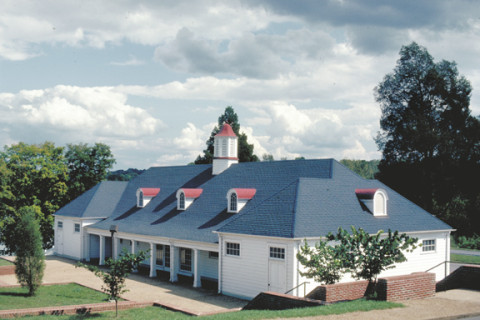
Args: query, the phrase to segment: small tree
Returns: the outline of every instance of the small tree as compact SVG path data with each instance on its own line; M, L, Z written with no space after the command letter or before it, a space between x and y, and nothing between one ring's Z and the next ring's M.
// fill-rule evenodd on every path
M329 234L327 239L339 241L339 245L344 253L345 260L343 265L355 278L368 280L369 284L367 294L370 294L374 292L378 275L383 271L388 269L395 268L395 263L400 263L407 260L403 251L410 252L416 248L416 243L419 239L408 237L405 233L401 234L397 231L388 230L388 234L384 235L382 230L378 231L375 235L370 235L361 228L357 230L353 225L351 228L352 234L340 227L335 235Z
M344 264L344 252L340 246L331 246L325 241L321 240L315 244L315 247L310 247L305 239L304 245L302 246L297 254L297 258L302 265L306 268L306 272L300 272L301 275L308 278L312 278L319 283L332 284L339 281L345 271Z
M133 270L137 269L140 263L147 258L147 252L141 251L135 254L129 253L124 249L116 260L112 258L106 259L105 266L109 269L106 272L93 265L87 265L79 262L76 267L83 267L91 271L104 282L102 289L105 293L109 295L109 299L115 301L116 315L118 317L118 300L121 294L127 292L125 281L126 279Z
M35 295L36 291L41 284L45 267L45 257L42 245L43 242L38 221L36 217L41 208L34 206L22 207L19 211L19 219L14 231L16 240L15 245L15 251L16 255L15 262L15 271L18 281L22 287L28 287L29 291L29 296Z

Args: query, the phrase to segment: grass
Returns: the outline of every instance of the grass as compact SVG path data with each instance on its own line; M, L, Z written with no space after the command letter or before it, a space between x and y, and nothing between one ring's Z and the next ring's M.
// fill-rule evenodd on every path
M51 306L74 305L78 304L97 303L105 301L108 297L106 294L75 284L67 284L63 285L55 285L41 286L34 297L28 297L28 288L14 287L0 287L0 310L29 308Z
M216 320L221 319L229 320L252 319L292 318L326 315L336 314L340 314L357 311L365 311L403 307L402 304L390 302L367 300L362 299L354 301L345 302L324 306L276 311L262 310L251 310L225 313L209 316L195 317L202 320ZM173 312L157 307L148 307L138 309L120 310L119 315L117 319L139 319L170 319L177 320L192 319L192 317L178 312ZM103 312L83 315L61 316L45 316L29 317L29 319L38 319L42 320L57 319L115 319L115 312Z
M450 260L453 262L470 264L468 263L479 264L480 264L480 256L463 255L457 254L451 254L450 256Z
M0 258L0 266L8 266L13 265L13 263L7 260Z

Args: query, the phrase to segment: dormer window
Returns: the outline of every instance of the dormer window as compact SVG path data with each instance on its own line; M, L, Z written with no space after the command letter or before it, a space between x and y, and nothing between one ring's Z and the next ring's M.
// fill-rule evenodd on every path
M186 210L194 201L197 198L202 194L203 190L203 189L186 188L182 188L177 191L176 197L177 199L177 209L180 210Z
M146 206L160 191L160 188L139 188L136 193L137 199L137 207L142 208Z
M355 192L358 198L368 209L374 216L387 216L387 205L388 197L386 191L382 189L356 189Z
M237 188L233 188L228 191L227 196L227 202L228 200L227 208L229 213L237 213L242 210L242 209L250 199L252 199L256 192L256 189Z

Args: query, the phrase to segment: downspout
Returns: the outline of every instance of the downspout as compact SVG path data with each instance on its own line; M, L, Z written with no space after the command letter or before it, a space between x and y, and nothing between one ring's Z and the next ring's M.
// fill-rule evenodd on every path
M445 258L445 273L444 278L446 278L448 274L448 267L450 243L450 230L447 234L446 232L446 241Z
M219 233L219 255L218 278L218 293L221 294L222 292L223 287L222 284L223 276L222 278L223 268L223 244L222 246L223 241L222 237Z

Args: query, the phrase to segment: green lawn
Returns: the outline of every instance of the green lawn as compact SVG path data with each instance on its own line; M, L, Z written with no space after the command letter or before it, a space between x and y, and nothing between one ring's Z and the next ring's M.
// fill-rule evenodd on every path
M6 266L13 265L13 263L7 260L0 258L0 266Z
M450 255L450 259L452 262L463 263L467 263L480 264L480 256L461 255L457 254L452 254Z
M267 311L251 310L226 313L210 316L198 317L198 319L207 320L213 320L224 319L228 320L253 319L291 318L336 314L340 314L357 311L366 311L380 309L388 309L392 308L403 307L402 304L390 302L366 300L361 300L346 302L325 306L306 308L275 311ZM135 320L152 319L171 319L175 320L192 319L192 317L178 312L169 311L159 307L148 307L144 308L124 310L120 310L118 319L131 319ZM84 315L60 316L46 316L28 317L30 318L43 320L52 319L115 319L115 311L110 312L96 313Z
M105 294L76 284L67 284L63 285L57 285L41 286L34 297L27 297L28 288L13 287L0 287L0 310L13 309L28 308L48 306L56 306L69 305L104 302L109 297Z

